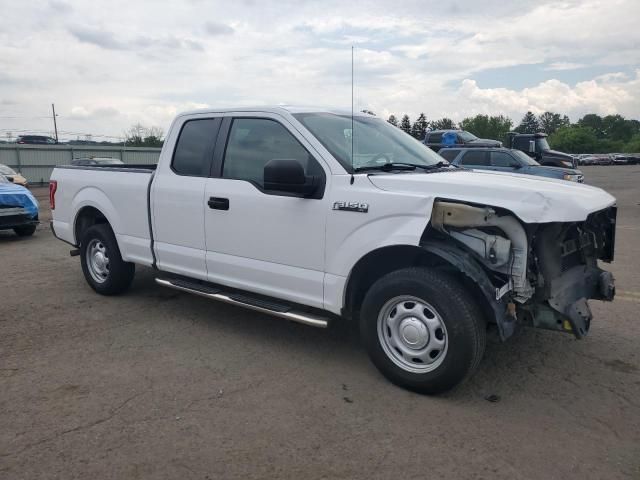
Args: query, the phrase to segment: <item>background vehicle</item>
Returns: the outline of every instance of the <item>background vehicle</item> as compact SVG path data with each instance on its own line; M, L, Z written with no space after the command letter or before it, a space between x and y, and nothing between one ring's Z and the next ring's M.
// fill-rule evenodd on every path
M62 166L53 170L50 189L53 234L77 248L86 282L97 292L108 296L126 291L134 278L135 263L155 268L157 284L321 328L337 318L359 321L363 341L374 364L392 382L419 392L435 393L450 389L473 373L484 353L487 323L496 324L502 338L509 338L520 323L565 332L580 338L588 333L592 317L587 299L612 300L615 290L611 274L599 268L598 261L611 262L614 255L615 199L601 189L581 184L454 168L421 143L380 118L364 114L279 107L257 107L228 110L200 110L179 115L170 126L157 166Z
M568 154L551 149L547 141L547 135L543 133L529 134L523 134L516 132L509 132L507 135L507 143L506 147L523 151L525 153L542 165L546 166L568 168L577 168L577 159Z
M18 236L30 236L35 232L38 221L38 202L26 188L9 182L5 177L0 175L0 230L13 229Z
M0 163L0 176L5 177L8 181L21 186L26 187L28 184L27 179L6 165Z
M612 164L616 165L637 164L637 159L632 154L620 153L615 153L610 155L612 159Z
M90 157L88 158L78 158L71 161L71 166L98 166L102 165L105 166L109 165L113 166L118 165L125 165L120 159L116 159L109 157Z
M488 170L538 176L571 181L582 183L585 178L580 170L543 166L519 150L503 148L466 148L462 149L443 149L438 153L453 164L479 170Z
M23 135L18 137L17 142L19 144L40 144L49 145L59 143L55 139L47 136L35 135Z
M481 139L477 137L469 132L461 130L434 130L427 133L424 140L425 144L436 152L445 147L465 146L478 147L501 147L502 143L498 141L489 139ZM448 138L452 138L454 141L447 141Z

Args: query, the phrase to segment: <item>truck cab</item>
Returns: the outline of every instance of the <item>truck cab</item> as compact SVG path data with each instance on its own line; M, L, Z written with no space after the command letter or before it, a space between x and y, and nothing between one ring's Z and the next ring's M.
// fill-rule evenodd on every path
M526 134L515 132L509 132L507 135L507 148L517 149L523 152L544 166L567 168L577 168L577 160L573 157L565 153L557 151L551 149L547 140L547 134L543 133Z

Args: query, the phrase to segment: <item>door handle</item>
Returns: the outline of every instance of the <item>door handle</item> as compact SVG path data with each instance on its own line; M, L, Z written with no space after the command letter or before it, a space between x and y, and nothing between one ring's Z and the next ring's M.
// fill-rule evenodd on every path
M214 197L210 197L208 201L208 204L209 208L213 209L224 210L229 210L229 199L227 198Z

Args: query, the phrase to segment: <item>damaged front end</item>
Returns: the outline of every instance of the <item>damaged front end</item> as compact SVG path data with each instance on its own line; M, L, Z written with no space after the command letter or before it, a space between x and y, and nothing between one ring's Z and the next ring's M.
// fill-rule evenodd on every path
M590 299L612 300L615 294L614 280L612 275L598 267L598 260L612 262L614 253L616 210L615 206L593 213L583 222L565 222L534 224L523 224L511 213L492 208L438 200L433 207L430 228L453 239L462 250L469 252L487 275L481 287L493 309L502 339L506 339L513 333L516 323L526 323L537 327L573 333L579 339L588 333L592 315L587 302ZM459 268L469 276L465 268Z

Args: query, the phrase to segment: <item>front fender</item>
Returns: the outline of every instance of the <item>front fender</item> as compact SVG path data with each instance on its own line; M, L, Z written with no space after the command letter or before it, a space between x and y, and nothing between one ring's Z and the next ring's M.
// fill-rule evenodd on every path
M471 253L465 251L453 245L450 245L444 242L433 240L425 240L420 243L421 248L439 257L453 266L477 285L482 293L495 318L500 334L501 339L505 340L513 334L516 325L516 321L515 317L507 315L507 304L502 300L496 300L496 288L491 281L485 271L481 266L474 258Z

